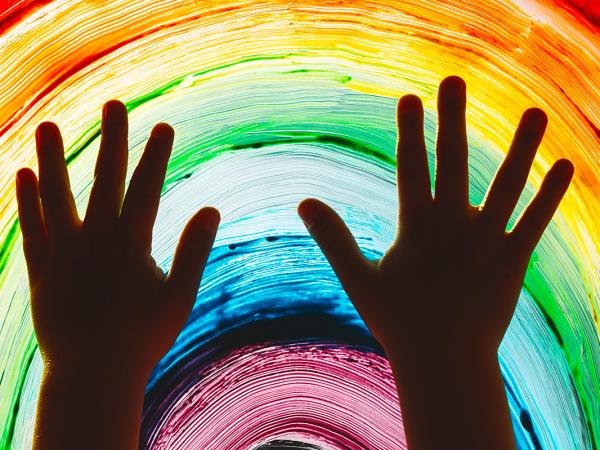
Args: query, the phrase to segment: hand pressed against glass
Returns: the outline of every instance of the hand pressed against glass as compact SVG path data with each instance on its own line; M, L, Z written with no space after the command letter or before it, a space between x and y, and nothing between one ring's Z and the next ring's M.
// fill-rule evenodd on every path
M33 324L44 362L46 386L56 379L77 384L70 376L77 373L83 378L93 373L115 383L141 385L142 392L151 370L172 345L182 328L194 304L201 276L214 239L219 220L218 210L207 207L197 212L184 227L168 277L157 265L151 255L151 238L166 170L174 139L174 131L168 124L160 123L154 127L125 196L125 183L128 155L128 133L127 110L123 103L112 99L104 105L101 141L90 198L83 222L78 216L70 186L60 131L53 122L44 122L37 127L36 139L39 168L39 183L32 169L24 168L17 172L17 201L30 286ZM38 415L37 433L53 428ZM98 448L106 441L106 448L120 448L117 441L99 440ZM53 440L47 435L44 443L40 437L37 448L54 448L48 443ZM41 398L51 390L42 386ZM52 408L50 400L45 408Z
M510 232L506 232L507 223L525 185L531 165L547 125L546 113L536 108L528 109L522 117L507 155L496 175L481 206L470 205L468 195L467 138L465 119L466 87L462 79L452 76L441 81L438 98L438 131L436 153L435 197L432 197L423 130L423 108L420 99L413 95L405 95L398 104L397 178L399 193L399 224L394 242L379 261L368 261L362 254L348 229L334 210L316 199L306 199L299 205L298 212L327 258L357 310L394 365L397 360L395 372L405 378L414 377L405 373L407 365L426 366L425 359L442 359L448 363L457 355L466 353L496 364L497 350L513 315L531 253L553 215L571 180L573 167L569 160L558 160L546 176L539 191ZM441 442L430 442L413 429L407 416L407 435L414 448L440 448ZM412 403L422 405L416 408L436 407L414 399L399 386L401 404L406 414L411 414ZM510 425L505 399L498 399L505 424ZM488 445L469 447L468 441L457 441L463 448L493 448ZM420 424L435 429L440 425L421 420ZM498 448L508 448L507 440L501 440ZM457 433L465 430L458 425Z

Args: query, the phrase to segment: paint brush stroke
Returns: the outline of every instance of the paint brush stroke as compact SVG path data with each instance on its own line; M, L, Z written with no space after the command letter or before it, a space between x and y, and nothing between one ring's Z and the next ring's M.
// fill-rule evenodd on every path
M390 1L225 1L181 2L148 0L92 2L69 1L33 2L0 2L0 45L3 57L0 80L0 424L0 449L24 449L30 446L41 366L30 319L27 278L16 214L14 172L25 165L35 168L34 128L43 120L56 121L63 132L72 186L81 216L87 204L99 142L100 107L108 98L122 99L130 111L130 144L129 181L153 124L164 120L175 127L176 136L154 234L153 257L167 271L179 234L190 215L206 203L220 208L223 219L193 313L175 346L156 367L148 386L143 431L147 448L186 448L186 435L215 448L232 448L204 435L229 422L219 408L236 397L233 390L211 391L217 399L207 408L182 408L176 401L207 389L193 374L215 374L215 366L236 375L240 386L254 381L266 415L276 412L278 403L267 401L268 383L286 358L298 375L343 353L379 366L379 370L364 370L359 384L352 385L328 375L305 384L291 373L280 384L298 396L289 402L302 420L281 422L281 430L258 427L250 420L238 431L249 438L246 448L348 448L391 449L405 446L401 430L394 427L390 374L380 350L356 314L323 257L295 214L295 205L309 195L325 199L344 216L365 254L376 259L393 239L397 205L394 174L395 106L397 99L410 91L424 99L430 170L434 167L437 86L444 76L457 73L468 84L470 195L473 204L480 202L508 146L521 113L530 106L541 106L550 116L547 133L512 222L532 196L553 161L566 156L576 164L575 179L558 212L532 257L515 317L499 352L519 449L592 449L600 447L599 251L600 121L600 43L597 4L580 0ZM297 403L303 392L335 392L337 403L365 406L353 416L326 414L332 404ZM240 349L245 349L257 373L245 380ZM375 416L386 426L364 435L361 427ZM366 402L376 389L386 389L379 406ZM332 432L345 427L342 442L331 437ZM331 343L326 351L314 351L325 342ZM179 412L186 421L171 420Z

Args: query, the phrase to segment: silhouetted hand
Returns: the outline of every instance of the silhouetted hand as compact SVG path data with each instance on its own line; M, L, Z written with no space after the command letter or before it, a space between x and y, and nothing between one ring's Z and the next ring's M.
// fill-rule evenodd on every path
M485 391L490 387L473 374L468 385L445 410L443 419L451 423L460 419L450 416L463 414L462 409L472 408L466 415L471 423L457 424L445 434L440 423L431 423L426 408L441 408L432 397L430 405L420 396L416 399L414 383L426 384L424 372L440 370L436 375L443 380L444 371L460 370L454 381L462 382L485 361L487 366L497 364L497 351L514 312L530 256L565 192L573 174L573 165L567 160L558 160L545 178L539 191L510 232L506 231L507 223L525 184L532 162L545 130L547 119L543 110L531 108L523 114L509 151L481 206L470 205L468 196L467 139L465 122L466 88L463 80L453 76L441 81L438 98L438 134L436 152L435 198L432 198L423 129L423 108L420 99L413 95L405 95L398 103L398 125L397 168L399 195L399 224L395 240L380 261L368 261L362 254L347 227L333 209L315 199L306 199L299 205L298 212L327 258L357 310L392 362L395 372L409 387L398 387L410 448L508 448L514 445L504 393L491 404L505 416L490 418L504 423L504 439L498 438L498 433L485 435L490 426L485 424L478 428L477 420L484 422L491 417L485 414L486 406L469 404L470 396L481 395L480 403L490 398L473 384ZM461 354L471 355L468 361L461 360ZM408 366L420 367L419 371L408 370Z
M77 383L72 377L100 373L110 384L125 378L144 387L151 370L172 345L186 321L195 301L200 279L220 221L217 209L205 208L196 213L186 225L179 241L170 272L167 277L151 257L151 237L174 137L173 129L164 122L155 126L123 200L128 156L128 134L127 111L123 103L112 99L104 105L101 142L92 190L84 221L79 219L70 187L61 135L56 125L51 122L40 123L36 135L39 170L39 185L33 170L24 167L16 173L18 210L29 277L33 323L47 375L52 374L65 382ZM40 442L40 448L68 448ZM104 448L121 448L113 442Z

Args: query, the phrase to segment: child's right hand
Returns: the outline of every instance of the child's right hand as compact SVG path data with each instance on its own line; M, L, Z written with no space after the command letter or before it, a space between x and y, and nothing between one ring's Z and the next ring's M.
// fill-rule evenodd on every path
M413 95L403 96L398 105L399 140L397 150L400 220L395 240L380 261L372 262L365 259L341 218L329 207L315 199L306 199L299 205L298 212L335 271L342 285L371 332L384 348L396 372L407 378L406 365L421 366L422 371L437 370L440 364L423 361L430 358L460 365L457 355L466 353L493 366L498 348L513 315L530 256L565 192L573 174L573 166L569 160L559 160L547 174L539 191L511 232L504 231L525 184L530 167L545 130L547 119L542 110L531 108L524 113L509 151L490 188L482 206L471 206L468 199L467 138L465 122L466 87L459 77L448 77L441 83L438 98L439 127L436 154L435 198L432 199L423 129L423 109L420 99ZM419 436L407 423L411 417L405 417L410 448L443 448ZM401 404L410 403L409 395L399 387ZM468 441L461 440L462 448L469 448ZM430 435L438 427L430 424ZM480 362L462 361L475 366Z
M17 201L30 287L33 324L44 365L36 418L34 449L137 449L145 386L153 368L171 347L184 325L195 302L202 273L213 243L220 218L218 210L209 207L201 209L187 222L177 246L169 274L164 274L151 255L152 235L168 161L172 150L174 131L168 124L158 124L154 128L125 193L128 152L128 119L126 105L116 99L105 103L100 146L90 198L83 221L79 218L71 188L66 165L62 137L56 124L47 122L38 126L36 144L39 167L39 182L32 169L24 168L17 172Z

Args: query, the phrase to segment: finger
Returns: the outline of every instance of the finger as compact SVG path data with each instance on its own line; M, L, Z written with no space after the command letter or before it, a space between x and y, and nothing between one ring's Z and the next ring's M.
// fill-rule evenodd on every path
M117 100L112 100L104 104L103 112L100 148L94 172L94 182L85 216L84 227L93 231L98 231L112 227L118 219L123 199L125 179L127 170L128 148L128 131L127 110L124 104Z
M369 261L365 258L349 230L343 221L333 209L317 199L310 198L302 201L298 206L298 214L304 222L309 232L320 248L336 274L342 286L350 298L354 301L364 295L371 286L373 269Z
M524 251L531 253L537 244L547 226L552 218L568 187L573 176L574 168L571 162L565 158L557 161L546 175L538 192L522 214L509 235L512 242L515 247Z
M399 192L400 214L403 223L409 224L412 217L432 201L431 188L423 129L424 114L421 100L416 95L406 95L399 101L397 110L398 114L397 176L397 180Z
M205 207L198 211L188 222L184 228L176 249L171 269L165 281L165 287L168 297L182 302L188 314L194 304L206 262L213 244L220 220L219 212L215 208Z
M36 146L39 168L39 186L44 218L49 239L69 240L79 223L79 218L70 185L64 154L64 149L61 135L57 126L51 122L43 122L38 126L36 134Z
M149 254L151 245L153 228L159 205L161 191L164 183L167 165L171 154L174 137L174 129L166 123L159 123L153 129L140 161L133 174L124 200L120 222L123 234L132 251Z
M29 274L35 279L46 245L46 233L39 191L38 182L35 174L30 168L21 168L16 175L16 194L18 206L18 214L20 226L23 238L23 248Z
M538 147L541 142L547 123L547 116L540 108L530 108L523 114L506 157L498 170L484 199L481 215L483 220L489 224L504 231L508 221L517 203L521 193L526 183L529 172Z
M468 147L465 117L466 101L466 84L460 77L452 76L445 78L440 84L438 96L438 130L436 152L435 199L436 203L466 210L468 203Z

